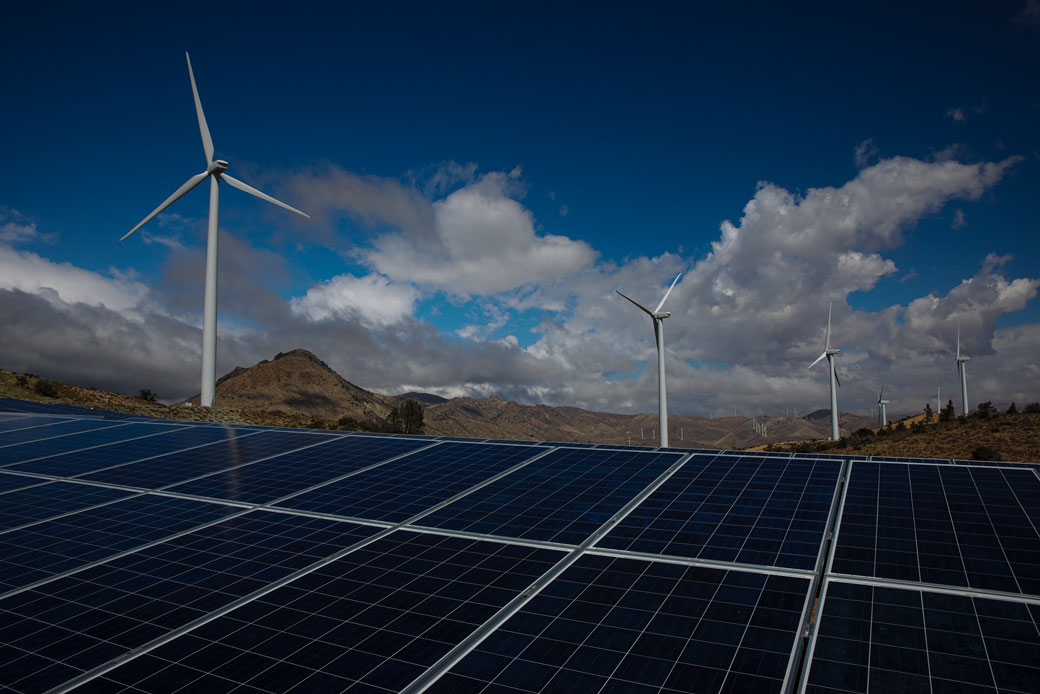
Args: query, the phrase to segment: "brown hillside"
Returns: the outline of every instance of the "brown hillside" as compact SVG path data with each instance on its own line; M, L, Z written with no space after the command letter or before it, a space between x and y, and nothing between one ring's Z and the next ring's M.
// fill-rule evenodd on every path
M321 419L337 421L344 416L360 421L378 425L397 403L395 398L370 392L348 382L312 353L302 348L275 356L248 368L237 367L217 381L215 403L218 408L283 410ZM194 406L199 404L199 395L190 399Z

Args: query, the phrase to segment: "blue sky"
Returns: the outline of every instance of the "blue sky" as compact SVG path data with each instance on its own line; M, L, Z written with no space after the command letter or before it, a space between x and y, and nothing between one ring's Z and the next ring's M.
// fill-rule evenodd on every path
M0 63L6 94L0 142L0 306L9 337L0 343L0 366L129 391L148 387L171 399L196 393L206 189L195 190L125 243L115 241L204 163L183 54L189 50L218 156L231 162L230 173L312 214L302 221L225 186L221 201L221 372L298 346L312 349L352 382L388 393L410 388L622 411L652 411L656 388L651 325L611 290L654 302L677 272L687 273L668 304L670 410L694 415L734 407L749 415L826 406L826 374L804 369L819 351L828 300L834 301L844 410L867 412L883 379L890 381L895 411L915 411L938 385L952 394L957 375L946 349L959 322L969 350L970 401L1040 400L1037 201L1040 178L1040 4L1034 1L848 8L827 4L703 9L665 4L589 8L395 5L371 8L247 4L195 5L177 14L153 8L13 9Z

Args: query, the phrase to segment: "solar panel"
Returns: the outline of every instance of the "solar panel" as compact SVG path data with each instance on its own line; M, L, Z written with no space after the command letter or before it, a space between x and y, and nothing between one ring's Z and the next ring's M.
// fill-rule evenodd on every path
M88 449L112 443L148 436L161 435L181 428L164 425L146 424L118 424L106 428L34 442L32 446L22 445L0 448L0 465L8 466L15 463L36 459L41 457Z
M232 430L195 427L171 427L154 436L147 436L57 455L48 456L27 462L8 465L7 470L71 477L122 464L233 438L249 432L242 430Z
M282 502L278 506L311 511L393 522L402 521L546 450L535 446L496 445L445 442L440 444Z
M66 422L0 430L0 452L9 436L19 459L0 473L0 690L23 691L404 691L593 691L820 692L892 690L1029 691L1036 688L1040 591L1040 481L1034 465L870 461L825 454L665 451L639 447L501 443L199 423L113 422L67 415ZM123 440L140 429L165 433Z
M253 503L267 503L295 492L301 491L371 465L428 446L431 442L414 440L347 436L322 445L281 455L250 465L247 475L241 475L242 470L232 469L171 487L171 492Z
M16 528L24 525L130 496L132 492L91 485L61 482L51 482L46 484L27 487L10 491L0 497L0 530Z
M51 424L47 424L36 427L0 432L0 451L22 444L94 430L121 426L121 423L97 419L81 420L56 420Z
M0 662L0 681L16 690L29 692L44 691L123 655L262 588L372 534L378 529L327 520L256 511L85 569L0 599L0 638L7 650Z
M352 687L372 691L399 691L565 555L559 551L398 531L300 578L138 658L134 666L119 668L101 677L105 686L131 686L148 691L160 686L166 689L227 690L241 684L271 691L341 691Z
M999 468L863 462L853 463L838 531L832 571L838 573L1020 593L1040 594L1040 536L1034 524L1040 520L1040 480L1032 470Z
M305 433L261 431L185 451L160 456L142 461L85 474L84 479L149 489L159 489L200 476L233 468L272 456L335 439L334 435L319 436Z
M1036 692L1040 679L1037 654L1040 650L1040 608L1035 601L1019 601L914 589L865 585L829 580L821 608L822 613L812 651L805 691L810 694L833 694L837 692Z
M575 544L580 544L629 501L682 457L674 454L565 449L553 451L505 477L462 498L422 519L422 525L470 532Z
M97 409L68 405L61 403L48 403L7 398L0 398L0 410L15 412L102 417L110 419L123 419L131 416L124 413L105 409Z
M586 554L577 561L435 683L430 692L484 691L573 692L617 691L748 692L782 690L809 595L810 579Z
M600 541L597 546L631 551L800 569L812 569L816 566L834 502L837 479L842 465L839 461L816 461L768 458L756 454L743 456L694 456Z
M28 428L57 423L59 421L68 421L51 417L39 417L27 415L18 415L14 416L6 416L0 417L0 433L20 429Z
M77 513L66 515L16 530L0 534L0 586L4 590L18 588L86 564L225 517L234 513L243 513L241 508L149 494L143 494Z

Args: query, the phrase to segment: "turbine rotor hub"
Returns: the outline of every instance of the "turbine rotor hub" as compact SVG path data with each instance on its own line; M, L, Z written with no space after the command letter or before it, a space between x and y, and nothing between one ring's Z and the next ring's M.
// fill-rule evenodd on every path
M671 313L667 311L659 311L654 314L654 317L658 319L662 319L662 320L671 316Z
M208 166L208 173L214 173L219 174L224 172L228 169L229 165L227 161L221 160L215 160Z

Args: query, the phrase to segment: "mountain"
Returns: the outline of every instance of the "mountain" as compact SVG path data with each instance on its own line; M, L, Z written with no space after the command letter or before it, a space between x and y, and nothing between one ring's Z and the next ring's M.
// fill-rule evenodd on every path
M429 393L417 392L413 391L394 396L401 401L411 399L425 405L432 405L444 403L450 400L444 397Z
M218 408L280 410L301 413L316 418L335 422L344 417L377 426L398 402L394 397L373 393L348 382L312 353L303 349L296 349L286 353L280 353L270 360L264 360L248 368L237 367L217 381L215 403ZM196 407L199 403L199 395L189 399Z

